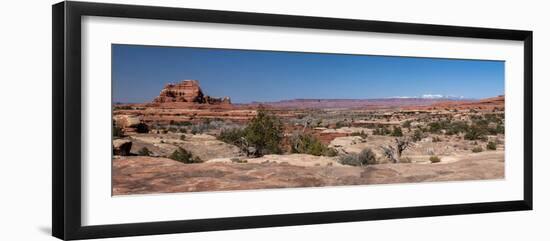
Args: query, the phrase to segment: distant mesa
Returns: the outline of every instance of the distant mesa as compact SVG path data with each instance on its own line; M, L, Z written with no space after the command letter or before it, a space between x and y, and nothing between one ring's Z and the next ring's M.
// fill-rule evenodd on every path
M212 97L204 94L197 80L184 80L176 84L167 84L161 91L158 97L153 100L154 103L181 103L208 104L231 104L231 101L229 97Z
M432 106L436 109L444 108L467 109L475 109L482 110L480 109L491 110L499 110L504 111L505 105L505 95L500 95L496 97L487 98L483 99L466 101L442 102L437 103Z

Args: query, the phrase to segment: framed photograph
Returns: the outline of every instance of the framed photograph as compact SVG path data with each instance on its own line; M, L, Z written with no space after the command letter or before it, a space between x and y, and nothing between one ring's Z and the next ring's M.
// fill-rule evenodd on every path
M532 210L532 32L528 31L238 12L78 2L53 4L53 235L61 239L81 239L374 220L525 210Z

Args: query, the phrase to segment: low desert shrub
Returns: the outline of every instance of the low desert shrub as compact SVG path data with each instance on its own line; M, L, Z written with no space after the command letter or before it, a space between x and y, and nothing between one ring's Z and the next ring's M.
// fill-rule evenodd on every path
M428 123L428 128L429 132L438 134L442 132L442 130L445 130L450 123L447 121L436 121L434 122Z
M457 134L466 132L468 129L469 128L467 123L463 121L454 121L456 122L451 122L447 127L445 133L447 135L457 135Z
M417 130L414 130L413 134L411 140L412 138L412 141L416 142L422 140L425 136L425 134L419 129L415 129Z
M403 128L407 128L410 129L411 127L411 125L412 121L410 120L406 120L408 121L405 121L402 125Z
M291 153L300 153L314 155L319 156L323 155L328 156L334 156L338 153L333 149L328 147L322 143L315 137L309 134L300 134L294 136L291 140Z
M504 134L504 115L502 114L485 114L484 117L485 122L481 123L486 125L487 130L490 135Z
M367 165L376 164L377 162L377 158L375 153L369 148L363 150L358 154L349 154L342 156L339 160L340 163L345 165L358 166L363 166Z
M437 163L441 162L441 161L440 157L436 156L430 156L429 160L430 160L431 163Z
M147 133L149 132L149 128L147 124L143 123L139 123L136 127L136 132L139 133Z
M315 122L315 126L318 127L322 127L323 125L323 119L317 119Z
M466 132L464 136L464 139L469 140L483 140L487 138L486 136L488 133L487 129L486 129L482 126L480 126L476 124L472 124Z
M181 135L180 137L180 141L181 139L182 141L186 139L186 136L185 135Z
M141 148L138 152L138 155L141 156L149 156L153 153L150 151L149 150L149 149L145 147Z
M201 134L209 130L209 126L208 124L200 123L202 124L193 125L191 128L191 133L195 135L197 134Z
M192 153L180 147L171 154L168 158L181 162L188 164L193 163L199 163L203 162L200 158L192 155Z
M191 126L192 124L192 123L188 121L186 121L178 123L183 126Z
M337 129L340 128L344 127L348 127L350 126L349 123L343 121L340 121L336 122L335 126Z
M281 153L280 144L282 140L283 136L283 126L281 121L274 115L272 115L262 108L257 111L257 115L252 119L244 130L245 139L250 147L255 147L257 155L273 154L277 154Z
M487 144L486 148L488 149L486 150L496 150L497 148L497 146L495 142L491 141L490 140Z
M116 138L120 138L123 137L123 132L121 128L116 126L113 126L113 136L116 140Z
M504 134L505 132L505 128L504 124L497 124L497 128L496 126L495 131L497 134Z
M391 136L399 137L403 136L403 133L401 128L400 127L397 127L393 128L393 130L391 134Z
M116 125L116 121L114 119L112 122L112 129L113 139L116 139L121 138L125 136L123 131L122 128Z
M452 122L449 120L442 120L438 121L432 122L428 124L428 128L429 132L436 134L439 134L444 132L446 135L455 135L460 133L464 133L468 131L469 127L467 123L463 121L456 121Z
M231 158L231 160L230 158L231 162L236 163L247 163L247 160L245 160L237 158Z
M224 129L229 129L227 125L231 126L234 125L230 122L228 123L224 121L216 119L206 119L200 123L194 124L186 128L190 129L191 133L194 134L199 134L211 131L211 130Z
M387 135L391 134L390 130L388 128L384 127L380 127L373 130L373 135Z
M217 139L227 143L229 144L238 145L238 144L241 140L241 138L245 136L245 133L243 129L235 128L231 129L222 129Z
M257 110L257 114L248 124L245 128L231 127L233 128L222 128L222 130L218 136L217 139L227 143L239 146L243 150L247 151L247 155L260 156L267 154L277 154L281 153L280 144L283 137L283 124L276 116L269 114L265 109L261 108ZM251 148L255 151L250 152Z
M474 147L472 150L472 152L477 153L482 152L483 151L482 147L476 146L478 147Z
M327 148L324 153L323 155L325 156L332 157L336 156L338 155L338 151L336 149L332 148Z

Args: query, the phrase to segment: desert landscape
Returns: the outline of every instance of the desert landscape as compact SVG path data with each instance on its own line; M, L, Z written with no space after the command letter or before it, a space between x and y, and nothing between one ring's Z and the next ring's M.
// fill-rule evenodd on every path
M232 96L209 96L199 80L175 80L156 91L158 96L145 103L113 103L113 130L112 195L236 190L305 187L478 180L504 178L504 102L504 96L471 99L440 96L400 97L349 99L292 99L273 101L256 101L245 103L232 103Z

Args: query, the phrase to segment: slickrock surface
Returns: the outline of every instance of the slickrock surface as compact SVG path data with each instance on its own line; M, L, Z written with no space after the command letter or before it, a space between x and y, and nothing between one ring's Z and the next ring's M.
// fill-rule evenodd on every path
M144 147L151 151L153 156L168 156L180 147L190 152L205 161L216 158L229 157L239 157L242 155L240 151L236 146L228 144L218 140L214 136L203 134L194 135L190 134L167 134L162 135L150 134L135 134L130 138L134 144L132 147L132 153L138 153L139 150ZM186 136L185 140L180 140L181 135Z
M450 163L426 164L382 164L365 167L339 166L296 166L285 163L266 162L262 163L223 163L219 162L194 164L185 164L165 158L143 157L126 157L116 156L113 160L113 195L209 191L307 187L400 183L446 181L499 179L504 178L504 162L498 157L488 157L491 153L471 157Z

